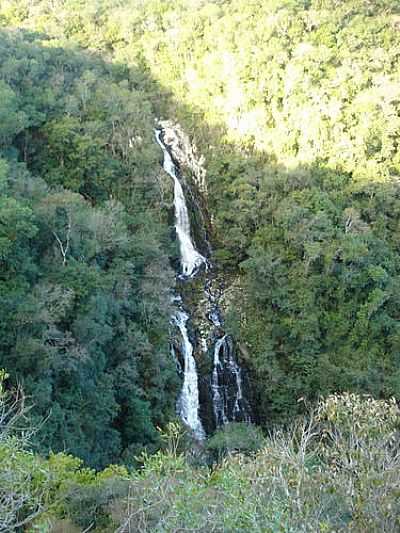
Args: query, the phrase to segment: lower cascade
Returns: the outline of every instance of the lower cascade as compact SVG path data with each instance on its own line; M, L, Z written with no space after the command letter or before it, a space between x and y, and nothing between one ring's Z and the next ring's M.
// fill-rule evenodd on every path
M173 319L180 331L182 338L182 351L184 356L183 375L183 383L181 393L178 402L178 411L184 423L191 429L198 440L202 440L206 436L199 416L199 401L198 378L195 360L193 356L193 347L190 341L186 324L190 316L182 311L178 311Z
M213 406L217 426L223 425L230 421L238 421L251 422L250 409L247 400L243 397L242 376L242 370L234 358L233 342L230 336L225 335L216 341L214 348L214 363L212 375L212 384Z
M183 183L179 165L174 158L174 147L179 145L179 138L175 130L168 125L162 126L154 131L156 139L164 154L163 168L174 181L174 190L175 229L180 251L180 270L177 274L177 279L181 285L183 294L184 285L193 283L194 277L205 278L203 291L204 301L198 302L202 307L203 322L209 325L199 331L192 327L193 318L184 303L183 295L178 293L174 299L178 307L170 322L177 328L181 340L177 350L173 347L172 351L183 376L183 384L177 403L177 411L184 424L191 430L194 437L200 441L204 439L207 432L233 421L252 422L252 417L249 403L244 394L243 379L243 372L235 357L233 338L223 331L223 319L219 305L221 291L213 288L214 281L210 259L200 253L196 247L192 233L190 214L184 190L191 192L187 185ZM196 360L196 350L200 345L203 357L209 355L212 365L211 375L199 376ZM212 412L212 422L202 423L201 414L208 411ZM208 402L212 404L210 410L203 404ZM208 242L204 248L209 250ZM200 219L204 220L203 213Z

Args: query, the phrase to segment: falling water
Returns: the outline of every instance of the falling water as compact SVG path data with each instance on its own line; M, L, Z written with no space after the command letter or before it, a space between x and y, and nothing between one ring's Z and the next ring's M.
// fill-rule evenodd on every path
M228 420L226 413L226 401L224 397L224 391L220 383L220 377L223 373L222 361L220 359L220 353L225 340L225 336L215 342L214 351L214 356L212 378L211 382L213 401L213 406L216 423L217 426L226 424Z
M189 317L183 310L179 310L173 318L173 321L180 331L182 339L183 367L183 384L177 407L180 416L184 423L192 430L195 437L200 441L206 436L199 417L199 399L198 378L195 360L193 354L193 346L190 341L187 328ZM182 274L187 277L193 277L198 271L202 264L206 264L206 259L195 249L191 237L189 216L182 187L177 175L175 165L168 151L161 140L161 130L156 130L156 139L163 151L164 157L163 169L174 179L174 202L175 208L176 230L180 248Z
M208 382L210 387L210 398L212 402L214 417L214 427L219 427L231 421L251 421L250 408L243 395L242 384L242 371L234 357L233 341L230 336L222 333L223 320L219 308L219 299L222 291L213 292L212 279L208 276L205 283L204 292L206 297L205 314L212 326L212 333L208 340L200 334L200 344L205 355L208 351L207 343L211 338L214 345L213 354L213 370ZM183 308L181 296L176 296L174 300L179 309L171 320L179 329L182 339L181 350L183 358L183 365L180 364L173 348L173 353L179 369L183 372L183 385L177 404L178 413L186 425L190 428L197 439L202 441L205 437L205 432L199 414L200 403L199 398L199 384L193 345L189 337L187 325L190 318ZM164 157L163 168L174 180L175 227L179 243L181 264L181 279L188 281L196 276L204 264L207 273L209 264L206 258L199 253L196 249L191 236L190 219L182 186L177 173L177 168L164 142L163 131L159 129L155 131L157 141L163 151Z
M198 378L195 360L193 356L193 347L190 341L186 325L189 317L184 311L178 311L176 315L173 319L180 331L183 341L182 346L182 350L184 358L184 377L182 389L178 403L178 410L181 417L185 424L190 427L198 440L204 439L205 433L200 420L199 413L199 403Z
M214 350L214 361L213 370L211 378L211 384L214 414L217 427L225 424L230 421L238 421L251 422L250 408L247 401L243 396L242 377L242 370L235 360L234 355L232 339L227 334L215 341Z
M190 220L182 186L176 174L176 167L168 151L161 140L161 130L156 130L156 139L163 151L164 155L163 169L174 179L174 200L176 225L175 226L180 248L181 263L183 276L193 277L202 265L207 265L207 261L195 248L192 241L190 227Z

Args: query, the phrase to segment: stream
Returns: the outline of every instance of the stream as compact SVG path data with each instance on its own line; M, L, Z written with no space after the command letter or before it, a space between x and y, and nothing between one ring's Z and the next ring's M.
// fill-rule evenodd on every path
M252 416L249 403L244 393L243 380L243 372L235 356L234 342L231 336L226 334L223 328L224 322L219 304L221 291L213 288L215 282L212 272L211 257L206 257L198 251L192 233L190 213L184 191L189 190L188 183L184 183L177 160L174 156L174 144L176 144L176 134L173 130L168 132L170 137L174 138L174 143L167 143L165 129L155 129L156 140L163 152L163 169L174 181L174 203L176 236L179 244L180 260L180 269L177 273L177 279L186 284L194 283L196 277L204 282L203 299L198 303L203 306L203 317L208 324L207 333L196 330L192 324L193 320L189 308L184 303L183 295L179 293L179 287L174 299L177 308L170 322L179 330L181 361L180 366L183 378L182 388L177 403L177 411L181 419L198 441L204 440L207 433L200 413L208 411L200 404L202 395L205 402L211 402L212 424L207 423L209 431L233 421L252 422ZM211 373L200 378L196 360L200 355L211 359ZM204 382L206 393L201 395L199 385L200 379ZM196 354L197 343L201 348L202 355Z

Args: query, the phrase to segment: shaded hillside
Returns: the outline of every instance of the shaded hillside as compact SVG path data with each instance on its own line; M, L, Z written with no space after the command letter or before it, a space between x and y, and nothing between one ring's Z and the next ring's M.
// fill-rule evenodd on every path
M0 220L1 296L0 366L10 373L10 383L20 382L33 403L32 416L35 421L48 419L34 439L43 452L65 450L84 458L88 464L100 466L123 459L132 462L135 454L145 447L157 448L159 436L155 428L173 417L176 386L175 368L168 351L169 288L174 282L167 255L173 252L166 218L160 211L159 154L152 137L154 115L151 103L142 89L143 76L125 68L107 64L95 56L58 47L52 40L40 34L2 31L0 48L1 183Z

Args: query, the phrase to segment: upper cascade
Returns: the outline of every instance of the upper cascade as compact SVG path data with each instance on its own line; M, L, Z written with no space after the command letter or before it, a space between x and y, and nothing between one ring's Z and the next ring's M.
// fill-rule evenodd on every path
M196 250L191 237L190 220L183 190L182 186L177 175L176 167L168 150L161 139L162 130L155 130L157 142L163 150L164 156L163 169L174 179L174 200L176 225L175 226L180 248L180 252L182 273L185 277L193 277L198 271L202 265L207 266L207 259Z

